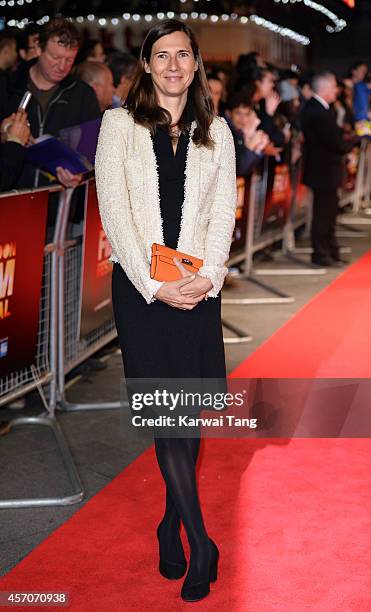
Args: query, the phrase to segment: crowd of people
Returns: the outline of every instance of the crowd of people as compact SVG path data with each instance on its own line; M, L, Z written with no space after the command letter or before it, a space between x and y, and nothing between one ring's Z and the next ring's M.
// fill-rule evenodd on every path
M304 143L305 157L304 179L314 192L312 239L314 251L312 261L320 266L340 259L334 239L334 224L337 207L337 190L341 181L343 156L353 148L357 141L357 126L370 120L368 66L362 61L351 66L347 77L340 81L330 72L315 74L304 73L298 68L283 71L268 63L257 53L246 53L231 67L205 66L214 111L226 120L233 134L236 152L237 175L248 177L264 155L295 165L301 157ZM137 56L114 49L105 49L98 40L81 41L79 32L70 21L58 18L42 27L31 26L18 36L10 29L0 33L0 120L1 124L0 171L0 190L5 191L14 188L28 188L47 185L51 179L26 161L25 149L44 133L58 137L61 130L101 117L106 109L123 105L134 79L138 61ZM81 183L82 175L73 174L63 167L57 167L57 180L67 188ZM33 94L26 111L18 108L26 89Z

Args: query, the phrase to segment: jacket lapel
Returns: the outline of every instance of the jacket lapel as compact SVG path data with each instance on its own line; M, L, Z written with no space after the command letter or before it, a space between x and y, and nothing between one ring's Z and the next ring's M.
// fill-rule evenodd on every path
M143 185L142 197L145 201L146 219L152 242L163 244L163 237L162 222L160 206L159 181L156 159L149 130L143 126L134 123L134 145L136 153L136 158L140 159L140 164L136 171L142 178L142 187Z

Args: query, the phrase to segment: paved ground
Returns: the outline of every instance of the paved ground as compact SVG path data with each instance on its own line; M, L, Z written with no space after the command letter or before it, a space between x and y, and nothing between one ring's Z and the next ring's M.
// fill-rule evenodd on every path
M102 410L78 412L58 412L58 419L69 445L85 490L84 502L70 506L35 508L0 509L1 526L0 537L0 575L4 575L55 529L66 520L128 465L151 442L142 439L125 444L121 432L121 415L119 410ZM13 427L10 433L0 438L1 474L1 498L46 495L69 494L69 488L64 473L62 461L51 434L39 426ZM292 317L310 299L330 283L342 270L329 268L326 275L310 276L269 276L262 280L294 297L294 303L275 305L227 305L222 308L225 320L251 333L254 339L249 344L226 344L226 353L228 372L232 370L277 329ZM115 341L97 356L108 367L98 371L85 366L82 372L73 374L69 381L68 396L69 401L119 400L119 388L122 371L121 357ZM369 234L365 237L342 237L341 243L352 248L352 253L346 256L354 260L371 247L371 225L362 227ZM24 415L39 414L43 406L35 393L27 397L27 406L25 410L0 409L0 420ZM250 283L241 283L236 281L238 285L224 290L224 297L269 295ZM284 267L281 262L256 262L259 268ZM226 331L226 337L232 335Z

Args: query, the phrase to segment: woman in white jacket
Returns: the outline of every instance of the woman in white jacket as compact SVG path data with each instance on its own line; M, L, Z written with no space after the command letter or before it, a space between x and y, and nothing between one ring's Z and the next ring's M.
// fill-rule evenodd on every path
M111 245L114 264L112 283L114 313L127 379L225 379L226 375L221 320L221 289L223 284L235 220L235 210L237 201L235 159L233 139L225 120L215 116L199 49L192 31L183 23L176 20L167 20L153 27L143 42L138 70L124 107L106 111L103 118L96 156L96 181L102 223ZM210 581L216 580L219 553L216 545L208 536L203 520L197 489L195 471L200 442L199 437L155 437L156 456L166 485L166 509L158 530L161 574L168 578L180 578L185 574L187 566L179 531L182 519L190 545L190 562L181 592L182 599L197 602L209 593ZM151 247L153 243L159 243L204 260L197 274L191 275L178 260L179 281L161 282L150 278Z

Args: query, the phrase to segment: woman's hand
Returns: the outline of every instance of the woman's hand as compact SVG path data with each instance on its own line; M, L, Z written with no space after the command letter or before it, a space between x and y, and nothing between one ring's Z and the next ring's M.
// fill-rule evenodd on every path
M186 285L180 289L180 293L185 296L195 298L201 297L201 299L207 299L207 292L212 289L213 285L209 279L196 275L191 283ZM189 277L190 274L180 261L176 258L174 258L174 262L175 262L183 277L184 278Z
M213 285L209 279L196 275L195 279L189 284L181 288L180 293L187 297L200 297L207 300L207 292L212 289Z
M210 280L190 273L177 258L173 258L182 276L180 280L165 282L155 295L156 298L172 306L185 310L192 310L202 299L207 299L206 292L210 290L213 286Z
M171 306L184 310L191 310L202 300L204 296L190 297L183 295L180 290L186 286L193 283L195 276L193 275L187 275L187 277L174 281L164 282L155 295L156 299L164 302Z

